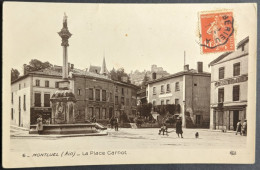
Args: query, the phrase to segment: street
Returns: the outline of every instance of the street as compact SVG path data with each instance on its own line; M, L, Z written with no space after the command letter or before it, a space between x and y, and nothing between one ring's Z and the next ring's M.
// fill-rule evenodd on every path
M178 138L177 134L175 133L175 129L168 129L169 133L169 136L164 135L158 135L158 129L153 128L139 129L120 128L119 131L114 131L114 129L108 129L108 136L90 136L74 137L54 138L50 138L47 136L43 136L39 138L29 137L24 138L20 137L11 137L10 146L11 151L16 152L24 152L31 151L29 152L56 151L60 151L66 149L74 150L91 149L133 149L166 148L172 149L173 148L183 149L206 148L222 149L227 148L231 149L242 148L246 148L246 137L244 136L236 135L232 132L225 133L218 131L214 131L206 129L183 129L184 132L183 137L185 138ZM199 131L199 138L195 139L195 133Z

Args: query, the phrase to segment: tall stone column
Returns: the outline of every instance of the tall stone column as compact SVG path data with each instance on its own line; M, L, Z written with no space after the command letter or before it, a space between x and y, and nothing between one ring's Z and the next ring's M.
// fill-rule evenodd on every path
M68 40L71 36L72 35L69 31L67 25L67 17L68 16L64 15L63 23L63 27L60 32L58 32L59 36L63 39L62 40L61 46L63 47L63 58L62 77L62 81L59 82L59 89L53 95L51 99L52 105L52 124L68 124L75 123L74 107L76 100L75 96L71 89L70 88L70 82L68 79L68 56L67 49L69 45Z

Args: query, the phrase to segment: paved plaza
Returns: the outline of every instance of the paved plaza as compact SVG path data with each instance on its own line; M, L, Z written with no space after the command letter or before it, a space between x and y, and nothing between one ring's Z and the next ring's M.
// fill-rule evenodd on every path
M52 151L56 151L63 150L66 148L71 150L94 149L133 149L164 148L187 148L191 149L196 148L212 148L216 149L227 148L231 149L234 148L246 148L246 137L244 136L237 135L233 132L229 132L225 133L219 131L215 131L206 129L183 129L184 133L184 138L178 138L177 134L175 133L175 129L169 129L169 136L164 135L158 135L158 129L153 128L141 129L120 128L119 131L115 131L112 129L108 129L108 136L89 136L73 137L51 138L45 135L38 137L30 137L28 134L28 137L11 137L11 151L18 152L30 151L35 152ZM195 133L199 131L199 138L195 139ZM23 133L29 133L24 131Z

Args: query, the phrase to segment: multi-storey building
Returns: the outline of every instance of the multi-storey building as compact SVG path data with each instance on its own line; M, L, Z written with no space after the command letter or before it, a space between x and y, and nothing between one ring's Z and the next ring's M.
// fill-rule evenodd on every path
M75 69L73 64L69 69L70 73L69 74L70 87L75 95L77 101L74 108L75 118L76 123L80 123L88 121L94 116L98 121L109 120L114 114L120 118L123 113L126 113L129 118L136 114L136 96L137 86L128 83L113 81L109 77L104 65L101 72L104 74L98 74L94 72L88 72L83 70ZM56 65L55 67L27 73L11 83L12 106L11 111L11 124L29 128L31 124L35 124L39 113L43 116L44 121L50 118L52 112L50 99L54 93L59 89L59 82L62 78L62 68ZM103 66L105 63L103 60Z
M29 128L30 124L35 124L38 116L40 113L43 117L43 119L51 118L51 104L50 99L53 94L57 91L58 87L58 83L61 79L61 72L54 71L46 69L42 71L37 71L31 72L20 77L16 80L11 83L11 124L14 125L25 127Z
M115 116L119 117L120 119L121 115L125 114L130 118L132 118L137 115L136 114L137 97L137 93L138 87L134 85L128 83L122 82L117 82L119 81L115 82Z
M148 103L152 103L154 106L171 104L180 105L180 115L182 118L184 128L185 127L193 126L198 127L209 127L209 122L210 114L209 116L210 108L210 73L203 72L203 63L198 61L198 70L190 69L188 65L184 65L184 71L179 72L168 76L153 80L148 82L147 91L147 97Z
M243 122L246 117L247 101L248 79L248 60L249 50L248 52L249 37L247 37L237 44L237 50L233 52L227 52L221 55L209 64L211 67L211 114L211 118L210 125L211 129L218 129L235 130L238 121L240 120Z

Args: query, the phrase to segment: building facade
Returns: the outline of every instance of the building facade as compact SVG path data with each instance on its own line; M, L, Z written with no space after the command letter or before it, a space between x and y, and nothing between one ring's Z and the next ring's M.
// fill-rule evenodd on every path
M210 129L217 129L236 130L237 121L241 120L242 122L246 119L247 109L247 101L248 79L248 57L249 53L248 49L249 41L249 36L237 44L237 50L233 52L227 52L223 54L210 63L212 76L211 77L211 114Z
M190 69L188 65L185 65L184 70L180 72L148 82L147 91L147 97L148 103L152 103L154 106L171 104L180 105L180 113L178 114L182 117L183 127L209 127L210 117L210 73L203 72L203 66L202 62L198 62L198 70Z
M35 124L38 116L40 113L43 117L43 121L51 117L51 112L52 112L50 99L53 94L57 91L58 87L58 83L61 79L61 73L47 72L42 72L32 72L25 75L12 82L11 87L11 125L14 125L29 128L31 124Z
M77 101L74 108L75 114L75 123L81 123L90 121L92 117L96 118L98 122L107 121L113 116L117 116L121 120L121 115L125 113L129 117L133 117L136 112L136 98L137 86L127 83L114 81L109 78L107 74L99 74L76 69L73 66L69 68L70 71L69 75L70 87L75 95ZM12 106L11 111L11 124L14 125L29 128L31 124L35 124L38 116L42 114L44 122L51 117L52 110L50 99L54 93L58 90L59 86L58 82L62 80L61 67L55 66L56 67L28 73L11 83Z

